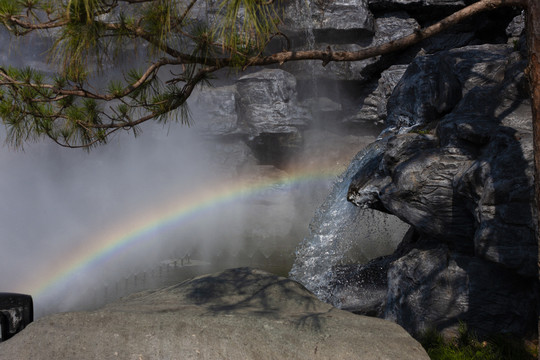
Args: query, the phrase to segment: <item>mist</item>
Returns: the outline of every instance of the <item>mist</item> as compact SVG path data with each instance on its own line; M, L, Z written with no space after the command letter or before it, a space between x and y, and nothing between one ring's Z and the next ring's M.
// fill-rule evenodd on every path
M1 291L34 291L26 286L60 264L66 263L89 242L97 241L110 229L120 229L120 233L128 233L173 201L181 202L183 198L202 196L211 189L248 178L254 181L263 176L261 169L280 173L276 168L255 166L239 174L237 169L228 168L226 162L215 162L216 146L200 136L197 130L198 121L196 117L192 127L173 124L169 127L153 124L144 127L142 134L136 138L127 133L117 136L108 144L94 149L89 152L64 148L47 141L25 145L24 151L16 151L3 145L0 155L0 187L3 201L0 206L1 249L0 286ZM288 186L277 184L244 198L240 196L201 211L192 217L173 226L159 227L94 268L85 269L83 273L70 275L69 282L45 294L34 294L37 318L49 312L74 310L91 306L79 295L113 284L137 273L145 271L166 260L183 257L190 253L209 263L212 257L238 254L241 250L252 256L257 251L269 256L276 251L286 252L292 258L295 246L302 240L310 219L332 182L332 178Z
M148 123L141 127L142 133L135 138L131 132L116 133L107 144L88 151L63 148L47 140L25 144L23 152L3 145L0 151L0 189L2 200L0 207L0 291L28 293L34 297L36 318L55 312L92 309L135 291L164 285L168 281L177 281L210 271L239 266L255 266L286 276L294 260L296 247L309 232L309 223L319 205L323 202L338 174L345 169L352 157L376 136L373 131L346 135L339 132L335 118L329 118L329 113L313 114L315 127L303 131L303 149L287 158L287 166L277 166L261 162L238 138L230 143L207 136L209 105L198 98L203 89L189 100L192 125ZM0 60L19 66L23 63L44 71L50 71L39 50L45 47L41 39L10 41L10 51L3 53ZM108 243L131 236L120 249L106 251L93 262L87 264L85 254L96 253L95 247L109 237ZM157 224L165 209L187 207L186 214L166 224ZM289 181L290 176L305 170L328 175L300 181ZM208 203L190 214L190 208L196 209L199 198ZM0 140L5 141L5 130L1 127ZM59 278L59 269L69 272ZM74 259L83 259L77 268ZM334 99L340 95L332 89ZM230 192L230 197L220 199ZM122 76L119 69L115 76Z

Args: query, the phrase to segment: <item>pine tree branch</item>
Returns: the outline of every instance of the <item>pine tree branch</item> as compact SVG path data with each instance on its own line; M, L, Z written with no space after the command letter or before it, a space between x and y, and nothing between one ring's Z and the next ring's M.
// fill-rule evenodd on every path
M405 49L439 33L478 13L506 6L512 6L527 7L527 0L480 0L480 1L458 11L438 22L424 29L418 30L407 36L380 45L367 48L356 51L332 51L331 49L323 50L291 51L287 51L273 54L266 56L260 56L249 59L247 63L255 66L275 64L277 63L282 64L289 61L312 60L320 60L325 63L332 62L357 61L391 53Z
M11 77L6 70L0 69L0 86L10 89L4 104L10 106L8 101L13 101L14 118L10 120L13 126L22 126L22 132L37 128L59 145L72 148L89 147L105 142L108 136L119 130L136 128L144 122L162 118L185 104L195 87L211 73L226 67L237 66L245 67L275 64L282 64L288 61L321 60L324 66L330 62L357 61L402 50L441 32L478 13L506 6L527 7L527 0L481 0L456 12L437 23L406 36L380 45L355 51L334 51L329 46L326 50L284 51L267 55L260 54L250 57L236 49L231 49L209 40L206 44L216 49L217 56L199 56L186 54L172 47L143 28L140 23L130 24L104 22L94 18L93 22L106 31L101 36L129 36L143 39L168 56L155 61L147 67L145 71L126 86L112 89L107 94L89 90L89 84L77 83L70 88L65 84L47 84L17 75ZM155 79L159 70L165 66L182 66L182 72L170 81L173 91L159 100L160 92L153 88L151 93L159 95L151 100L134 94ZM59 28L68 24L69 20L54 19L41 23L26 21L30 17L12 16L7 20L15 26L29 31ZM80 112L85 110L80 103L74 103L75 99L103 102L120 101L123 108L111 109L109 113L94 107L90 112L92 116L85 118ZM197 0L191 0L182 14L170 22L174 27L181 26ZM153 0L113 0L107 5L111 9L121 2L133 4L149 3ZM175 32L197 43L198 38L185 33L179 28ZM33 108L32 102L38 104L49 103L54 111L39 107ZM182 88L176 87L177 83L184 83ZM25 126L24 121L35 121ZM30 95L34 91L32 101L28 100ZM12 110L8 106L6 114ZM138 117L132 117L136 112Z
M46 22L40 23L35 23L28 21L23 21L21 17L17 16L12 16L8 18L10 21L18 26L27 30L44 30L63 27L69 23L69 20L63 19L54 19Z
M142 86L163 66L173 64L178 64L178 61L167 59L162 59L150 65L138 80L127 86L120 92L113 94L99 94L82 88L76 89L63 89L50 84L38 84L29 82L19 81L9 76L5 70L0 68L0 86L3 85L27 87L35 89L45 89L52 90L57 96L75 96L85 98L108 101L128 96ZM50 100L59 100L59 98L54 98Z

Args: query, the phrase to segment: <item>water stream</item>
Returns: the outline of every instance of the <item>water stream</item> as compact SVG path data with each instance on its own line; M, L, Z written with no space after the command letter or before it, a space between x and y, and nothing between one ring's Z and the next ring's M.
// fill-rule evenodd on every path
M336 182L331 192L316 213L310 224L310 232L297 249L295 262L290 272L290 277L300 282L321 299L325 300L329 298L332 290L329 286L334 276L334 266L349 263L364 263L376 257L392 253L400 242L409 226L393 216L369 209L360 209L347 201L347 193L351 178L356 174L358 170L375 157L379 156L385 149L378 143L373 143L358 153L349 166Z

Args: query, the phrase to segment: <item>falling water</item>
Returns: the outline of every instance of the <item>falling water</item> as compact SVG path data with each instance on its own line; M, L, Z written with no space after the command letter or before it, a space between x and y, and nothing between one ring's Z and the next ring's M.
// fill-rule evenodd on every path
M295 21L297 21L296 27L302 31L302 40L306 43L302 46L306 50L311 50L316 48L316 40L314 30L313 17L311 5L311 0L296 0L294 3ZM313 60L307 60L302 65L303 69L307 69L306 79L308 83L307 89L309 89L310 95L313 99L319 97L319 92L318 83L316 77L316 67L320 67L320 62Z
M350 181L357 171L371 160L384 152L384 147L378 143L373 143L357 154L346 171L341 176L334 185L333 189L315 215L310 225L310 233L299 246L296 255L296 260L290 273L291 277L301 283L323 300L327 300L332 293L329 285L334 278L334 266L350 262L362 263L379 256L387 255L395 249L407 230L408 226L392 216L371 210L358 208L347 201L347 193Z

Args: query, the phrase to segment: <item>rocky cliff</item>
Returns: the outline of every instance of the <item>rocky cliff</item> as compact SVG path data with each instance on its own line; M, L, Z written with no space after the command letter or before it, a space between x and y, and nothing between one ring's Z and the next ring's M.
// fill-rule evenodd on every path
M413 226L414 233L402 247L385 269L387 277L387 291L380 316L397 321L414 334L433 326L446 330L463 320L481 332L512 332L523 334L534 329L536 321L536 284L538 252L534 229L531 107L523 73L525 62L521 53L506 45L484 45L465 47L418 58L410 64L388 101L387 129L377 142L385 148L372 164L359 170L352 179L347 198L356 205L392 213Z
M463 321L480 333L503 332L529 334L536 330L538 285L537 276L538 249L534 231L532 142L529 94L524 72L526 61L526 48L522 37L523 19L519 14L508 11L484 14L401 54L356 65L354 80L365 83L365 88L357 92L358 111L342 119L349 122L384 121L386 128L375 142L358 154L341 180L345 185L338 185L329 199L339 195L343 186L348 186L347 199L362 209L371 209L394 215L411 225L411 229L393 254L356 264L350 261L334 262L331 269L316 280L307 274L311 265L324 263L324 251L314 255L313 247L322 248L318 221L332 221L336 213L325 208L312 225L312 234L301 246L291 274L328 301L339 307L396 321L414 335L432 327L450 333ZM377 43L377 38L387 39L381 31L388 31L385 21L408 33L416 27L432 23L446 14L465 5L463 1L358 1L354 6L363 7L372 17L356 35L369 44ZM340 11L333 2L324 10L328 13ZM339 78L340 71L334 67L324 71ZM320 6L312 5L312 17L321 11ZM348 223L339 232L355 231ZM358 234L357 241L362 244L362 235Z

